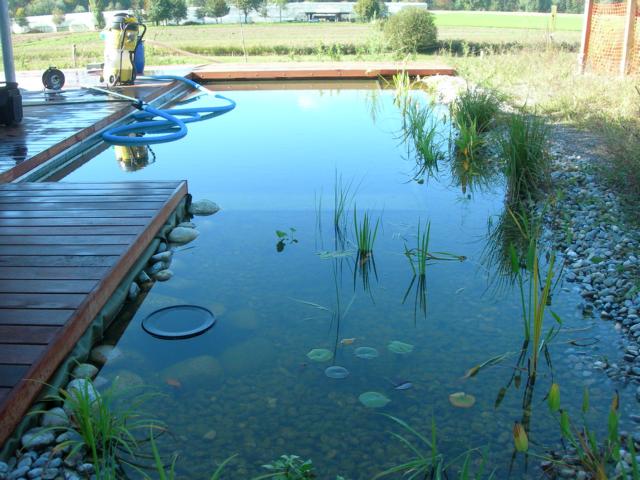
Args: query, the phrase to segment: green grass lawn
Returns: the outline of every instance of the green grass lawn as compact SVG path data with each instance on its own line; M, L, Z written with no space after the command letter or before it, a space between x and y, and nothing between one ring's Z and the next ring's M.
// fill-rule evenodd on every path
M510 29L551 30L551 14L510 12L485 12L463 11L434 11L436 24L439 28L456 27L481 27L494 29L499 28ZM582 28L583 16L578 14L559 14L556 19L555 31L570 31L579 32Z

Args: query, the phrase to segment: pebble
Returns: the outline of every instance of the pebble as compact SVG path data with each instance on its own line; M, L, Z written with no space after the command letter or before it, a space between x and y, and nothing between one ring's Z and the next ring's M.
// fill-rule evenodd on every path
M62 408L58 407L54 407L42 415L42 419L41 423L43 427L56 427L65 426L69 424L69 420L66 413Z
M196 224L193 222L182 222L177 225L177 227L191 228L194 229L196 228Z
M188 243L192 241L198 237L199 233L196 229L190 228L181 227L177 227L170 231L168 238L172 243L183 244Z
M220 207L214 202L210 200L204 199L203 200L195 201L191 203L188 210L191 215L195 215L206 216L214 214L220 210Z
M55 439L53 432L49 431L45 431L40 428L35 428L27 431L21 438L21 443L24 447L32 449L37 449L54 443Z
M97 367L92 364L86 363L81 363L76 366L73 370L71 375L75 378L87 378L92 379L96 376L99 371Z
M173 271L169 269L163 269L165 270L161 270L154 275L154 278L159 281L163 282L169 280L173 275Z
M137 278L137 282L141 285L144 285L152 282L152 280L150 276L143 270L138 274Z
M112 361L122 355L121 351L115 346L106 344L102 344L92 349L90 355L90 360L94 363L98 365L103 365L109 361Z
M171 259L173 255L173 251L169 250L168 250L156 254L152 256L150 260L154 263L157 262L169 262Z
M141 290L139 286L136 282L132 282L129 287L128 294L128 299L131 301L135 301L137 298Z

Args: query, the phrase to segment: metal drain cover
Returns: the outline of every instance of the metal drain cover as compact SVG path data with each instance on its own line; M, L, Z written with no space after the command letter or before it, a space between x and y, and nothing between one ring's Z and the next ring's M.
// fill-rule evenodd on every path
M215 324L216 319L213 313L206 308L194 305L176 305L157 310L146 317L142 322L143 329L152 336L163 339L184 339L194 337L200 335L210 329Z

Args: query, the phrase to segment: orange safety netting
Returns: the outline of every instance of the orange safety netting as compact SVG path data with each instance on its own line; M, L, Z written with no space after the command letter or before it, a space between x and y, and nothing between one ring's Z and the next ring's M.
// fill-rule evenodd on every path
M640 74L640 0L637 0L636 5L636 14L634 35L634 39L629 67L629 73L634 74Z
M616 74L620 71L620 65L623 49L625 26L626 2L618 3L594 3L593 8L591 28L587 53L586 66L591 70L598 72Z

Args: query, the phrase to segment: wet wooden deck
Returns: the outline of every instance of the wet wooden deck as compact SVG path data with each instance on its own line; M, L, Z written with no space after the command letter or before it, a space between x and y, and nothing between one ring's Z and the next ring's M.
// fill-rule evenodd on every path
M169 182L139 182L82 184L64 183L27 183L0 185L0 420L0 446L8 438L46 382L73 347L130 269L187 192L186 181Z
M13 181L47 161L75 144L84 140L134 111L130 102L115 99L103 94L93 93L89 90L78 89L59 93L47 94L43 92L29 91L23 93L23 121L18 125L10 128L0 127L0 183ZM119 92L148 102L168 92L175 84L168 82L158 82L141 86L123 87L118 89Z
M238 80L268 80L291 79L375 79L381 77L389 77L403 71L412 76L456 75L455 69L449 66L430 63L418 62L405 63L401 62L282 62L280 63L270 63L242 64L230 63L212 64L194 69L192 75L195 81Z

